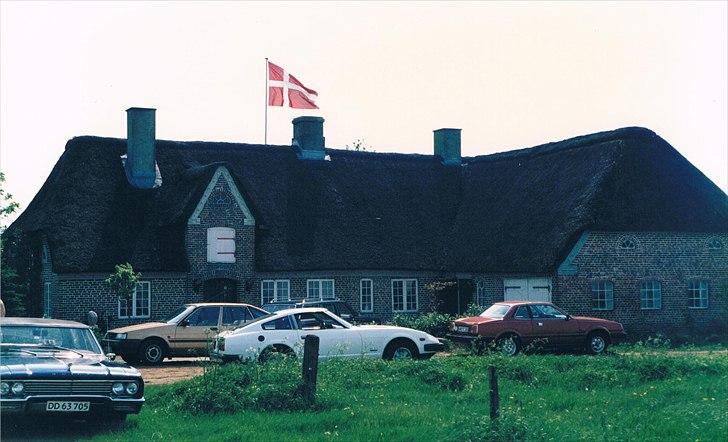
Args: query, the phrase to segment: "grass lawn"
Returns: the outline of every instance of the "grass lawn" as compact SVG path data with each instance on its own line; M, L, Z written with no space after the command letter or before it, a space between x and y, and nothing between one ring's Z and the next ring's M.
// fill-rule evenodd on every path
M70 426L61 433L67 437L100 440L310 440L314 441L433 440L556 440L725 441L728 434L728 355L724 352L709 354L642 354L633 351L598 357L582 355L535 355L504 358L498 355L441 357L426 361L393 362L373 361L331 361L320 364L317 409L307 411L296 390L301 368L297 361L225 366L198 378L170 385L147 388L147 403L140 415L130 417L122 427L114 430ZM487 367L492 364L498 368L501 399L501 418L493 425L487 417L489 405ZM47 437L52 434L29 432L18 437Z

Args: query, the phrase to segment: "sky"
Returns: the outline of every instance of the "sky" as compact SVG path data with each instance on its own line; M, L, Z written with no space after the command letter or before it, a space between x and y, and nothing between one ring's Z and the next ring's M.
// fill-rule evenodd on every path
M5 187L25 209L42 185L70 139L81 134L126 138L126 109L133 106L157 108L156 125L158 139L263 143L264 134L265 92L265 56L294 75L308 87L317 90L319 110L268 108L268 143L290 144L293 118L306 114L325 117L326 147L344 147L360 140L373 151L433 154L433 130L444 127L462 128L462 155L471 156L527 147L580 135L627 126L644 126L662 136L724 191L728 190L728 9L727 2L679 3L534 3L382 3L326 2L317 3L169 2L4 2L0 3L0 168L6 175Z

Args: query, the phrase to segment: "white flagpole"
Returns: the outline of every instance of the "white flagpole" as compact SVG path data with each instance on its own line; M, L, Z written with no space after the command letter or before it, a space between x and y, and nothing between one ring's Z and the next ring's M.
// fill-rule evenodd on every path
M269 92L269 88L268 84L269 80L269 68L268 59L266 56L265 60L266 64L265 70L266 72L265 76L266 80L265 89L265 124L264 139L264 143L267 147L267 113L269 97L268 96Z

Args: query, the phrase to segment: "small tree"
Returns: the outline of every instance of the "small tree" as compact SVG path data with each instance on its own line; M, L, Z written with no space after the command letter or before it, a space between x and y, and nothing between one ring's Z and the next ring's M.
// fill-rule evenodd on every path
M366 151L372 147L370 147L366 146L365 143L363 139L356 139L351 145L347 144L346 147L347 150L351 149L357 151Z
M137 286L141 274L134 272L134 271L130 263L115 265L115 270L105 281L110 287L114 293L116 293L120 300L124 300L129 302Z
M0 294L7 310L8 316L22 316L26 314L25 295L27 289L21 282L16 271L8 265L7 261L0 263ZM3 187L4 187L5 178L4 173L0 172L0 234L5 231L4 219L12 214L19 208L19 204L13 200L12 195L6 192ZM2 255L4 238L0 237L0 255Z

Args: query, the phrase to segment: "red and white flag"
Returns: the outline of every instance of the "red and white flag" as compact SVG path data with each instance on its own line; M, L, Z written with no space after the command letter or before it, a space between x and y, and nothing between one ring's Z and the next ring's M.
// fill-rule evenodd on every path
M308 109L318 109L314 102L317 97L317 92L304 86L297 78L290 74L282 68L268 61L268 106L290 106L291 108Z

